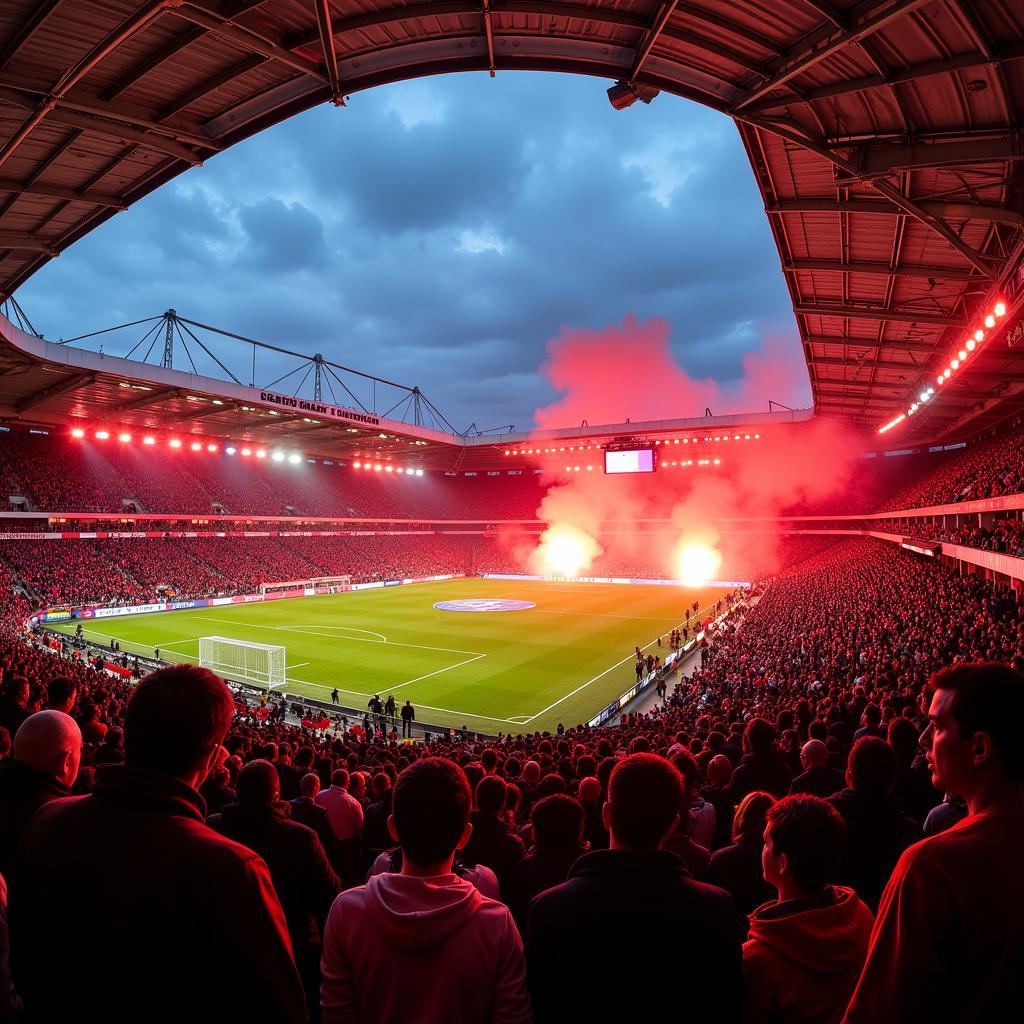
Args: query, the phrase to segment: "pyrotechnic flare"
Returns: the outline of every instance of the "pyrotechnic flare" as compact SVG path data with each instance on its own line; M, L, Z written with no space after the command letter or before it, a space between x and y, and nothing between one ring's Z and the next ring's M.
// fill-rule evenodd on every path
M536 560L542 573L547 576L575 578L601 553L601 549L595 539L579 528L569 523L557 522L549 526L542 535L536 554Z
M708 581L714 578L721 564L722 559L718 549L705 543L684 540L679 546L676 557L678 578L683 585L691 587L700 587L706 585Z

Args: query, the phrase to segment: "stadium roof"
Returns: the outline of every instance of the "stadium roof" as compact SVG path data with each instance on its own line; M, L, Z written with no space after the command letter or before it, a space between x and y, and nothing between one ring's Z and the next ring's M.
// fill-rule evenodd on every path
M1024 13L1019 0L620 0L391 3L380 0L5 0L0 14L0 298L9 295L39 267L96 226L188 168L302 109L384 83L442 72L540 70L583 73L626 83L622 96L660 90L703 103L736 119L771 221L797 318L817 413L846 415L871 428L907 411L1000 296L1010 305L1008 315L960 373L898 430L908 442L974 431L1024 408L1021 358L1004 340L1015 326L1024 295Z

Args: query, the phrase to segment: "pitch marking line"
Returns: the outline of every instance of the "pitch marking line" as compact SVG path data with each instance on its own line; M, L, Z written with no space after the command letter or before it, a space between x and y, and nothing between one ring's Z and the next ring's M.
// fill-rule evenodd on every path
M483 653L463 650L397 642L388 640L370 640L359 637L341 637L300 627L282 627L261 625L259 629L266 629L289 632L295 632L324 637L334 640L345 640L403 647L420 650L428 650L443 653L453 653L477 657L486 657ZM196 616L205 620L236 625L240 624L235 621L203 616Z
M635 660L635 653L627 656L607 669L563 696L545 708L528 718L520 724L527 725L539 716L544 714L560 704L564 701L605 676L610 672L631 660ZM702 613L707 611L714 607L713 603L697 611L695 618L699 620ZM657 642L656 638L640 649L646 650Z

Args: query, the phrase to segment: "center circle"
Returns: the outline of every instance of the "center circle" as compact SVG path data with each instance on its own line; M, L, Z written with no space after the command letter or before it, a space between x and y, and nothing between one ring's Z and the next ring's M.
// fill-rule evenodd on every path
M437 610L456 612L505 612L525 610L536 607L535 602L520 600L496 599L464 599L436 602L433 606Z

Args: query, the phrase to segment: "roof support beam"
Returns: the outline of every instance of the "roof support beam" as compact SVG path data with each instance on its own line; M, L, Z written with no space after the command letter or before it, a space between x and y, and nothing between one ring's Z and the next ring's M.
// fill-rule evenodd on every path
M663 0L652 23L646 32L641 45L637 48L635 58L630 73L629 79L634 81L640 73L655 44L675 11L678 0Z
M942 219L927 212L915 201L909 198L896 186L882 179L869 179L868 184L905 212L937 233L954 249L962 255L988 279L993 280L999 276L996 267L999 261L980 254L964 241ZM817 154L845 172L852 177L857 177L859 172L852 162L830 148L826 142L809 137L802 132L776 122L744 117L740 115L737 119L751 124Z
M111 208L123 211L127 208L128 204L115 195L89 190L80 190L58 186L44 185L36 183L27 184L16 179L0 178L0 193L11 193L33 195Z
M1024 59L1024 43L1015 43L999 49L990 58L978 50L948 57L943 59L923 62L883 74L874 74L804 91L798 95L769 97L745 107L747 113L754 114L796 103L806 103L830 99L880 88L889 88L928 77L946 74L959 70L991 64Z
M97 378L95 373L88 372L84 373L77 373L60 381L49 385L19 400L14 406L15 411L20 414L40 404L94 383Z
M897 19L908 15L932 0L880 0L868 13L848 27L839 29L827 26L825 34L813 33L809 42L786 54L780 64L772 70L771 76L765 82L751 90L735 107L735 112L741 111L842 50L861 41Z
M496 74L495 64L494 41L494 37L491 12L491 5L490 0L482 0L482 12L484 28L488 54L488 66L490 78L494 78Z
M959 268L948 268L935 266L891 265L883 262L865 262L813 259L793 259L784 264L784 272L812 271L868 274L882 276L912 277L936 280L968 280L976 276L972 271Z
M190 407L186 410L161 419L162 425L176 424L205 418L219 413L232 412L235 407L234 403L225 402L221 405L190 403Z
M45 253L54 257L58 253L51 244L32 234L22 232L0 231L0 249L24 250Z
M798 315L842 318L932 325L962 329L966 328L966 323L955 316L933 312L912 310L905 308L888 309L880 306L861 306L797 303L794 307L794 312Z
M206 9L192 2L175 1L182 4L178 9L177 14L217 35L229 40L247 51L260 54L266 58L275 60L301 73L326 81L327 80L319 65L252 31L225 20L211 13Z
M126 91L148 74L176 56L193 43L207 34L207 30L198 25L176 36L171 42L157 50L126 73L103 94L103 98L109 101ZM267 4L268 0L242 0L230 5L226 15L233 19L251 10Z
M177 388L172 387L149 391L138 397L133 398L121 405L115 407L116 411L120 413L148 407L180 396L182 392Z
M804 339L805 345L838 346L843 346L856 351L864 350L865 352L877 350L881 352L898 352L926 355L931 355L938 351L937 346L926 342L889 340L880 342L875 337L869 338L854 338L839 336L809 336Z
M313 0L316 12L318 27L332 100L335 106L345 106L341 88L337 57L330 17L329 0ZM492 59L492 77L493 75L493 57Z
M0 69L4 68L13 58L21 48L44 23L64 0L46 0L38 4L37 8L0 54Z
M863 178L889 174L896 170L954 166L1024 160L1024 131L1014 130L994 134L990 132L977 133L977 137L949 141L933 142L917 140L894 145L879 143L854 149L850 154L850 162L856 169L856 177ZM842 148L842 142L832 144Z
M0 148L0 166L4 165L10 157L55 108L58 102L102 61L132 36L146 27L167 9L178 6L183 0L149 0L99 42L73 67L65 71L51 91L38 105Z
M885 199L857 199L838 201L833 197L804 197L781 200L765 205L766 212L771 215L816 212L895 216L903 216L906 212ZM1018 227L1024 226L1024 214L1013 210L981 205L919 199L914 201L928 214L938 217L944 217L954 220L977 220L1006 224Z

